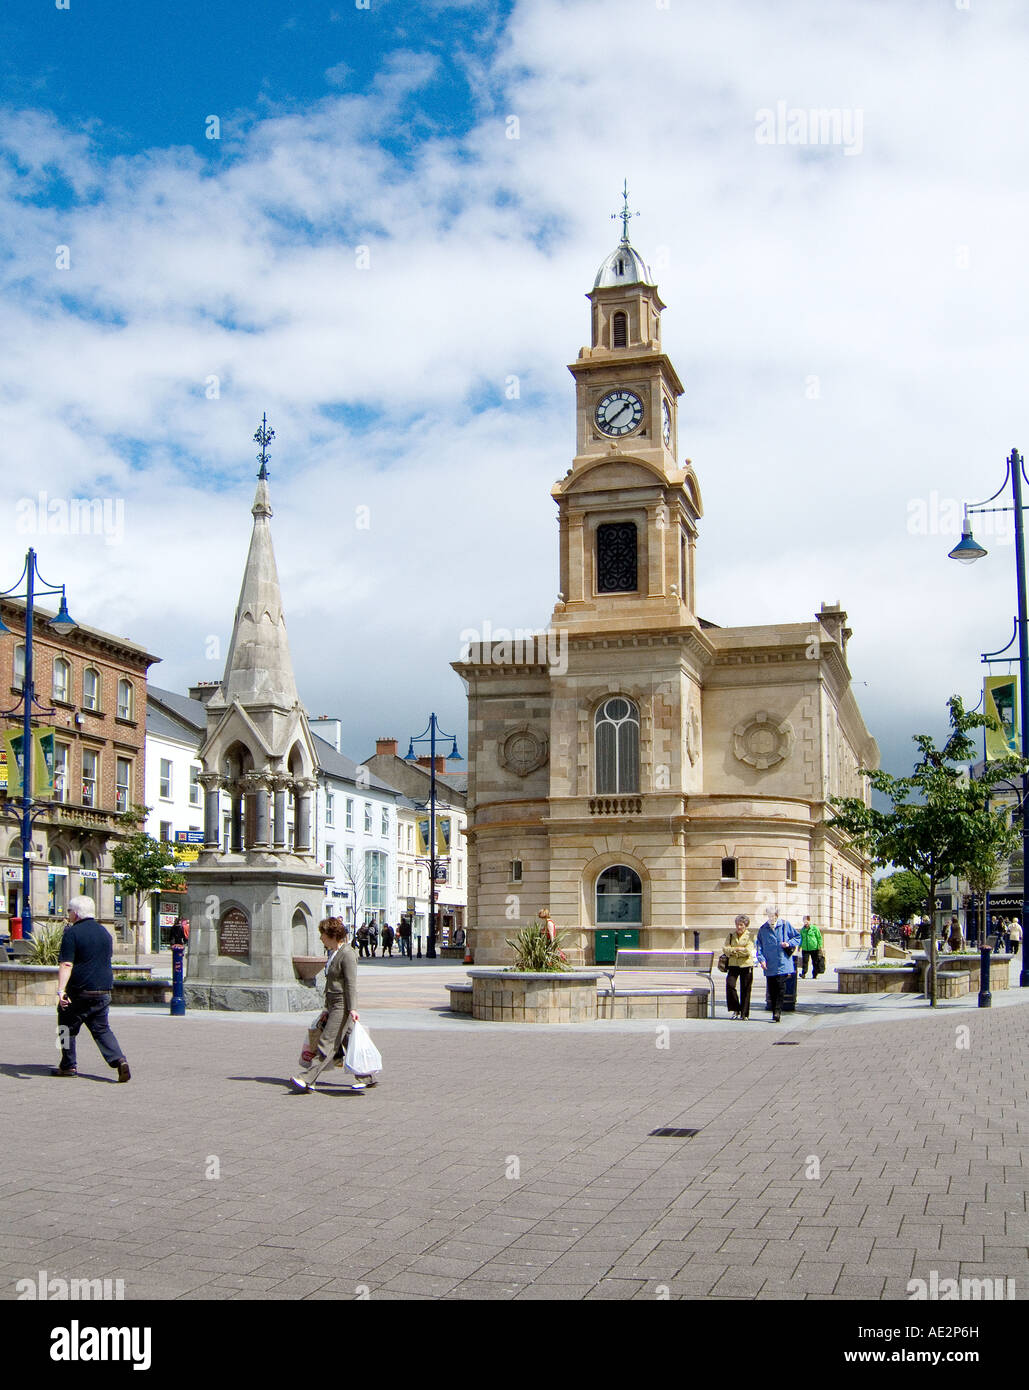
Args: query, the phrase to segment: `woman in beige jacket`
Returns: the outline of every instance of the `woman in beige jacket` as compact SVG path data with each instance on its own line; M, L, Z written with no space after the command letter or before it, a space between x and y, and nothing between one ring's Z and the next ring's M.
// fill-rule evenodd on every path
M749 930L750 920L748 916L740 914L735 920L734 928L727 936L723 949L728 958L728 969L726 979L726 1000L727 1008L733 1018L748 1021L755 960L754 941Z

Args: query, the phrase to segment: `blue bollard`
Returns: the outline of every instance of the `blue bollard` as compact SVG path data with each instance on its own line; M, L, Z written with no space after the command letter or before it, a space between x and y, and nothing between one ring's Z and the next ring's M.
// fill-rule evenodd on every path
M186 1011L186 1002L183 989L184 979L183 959L185 947L181 945L173 945L171 949L173 958L172 995L170 1006L170 1015L175 1016L183 1016Z
M978 1007L983 1008L992 1007L991 979L991 949L987 946L982 946L980 953L980 986L978 998Z

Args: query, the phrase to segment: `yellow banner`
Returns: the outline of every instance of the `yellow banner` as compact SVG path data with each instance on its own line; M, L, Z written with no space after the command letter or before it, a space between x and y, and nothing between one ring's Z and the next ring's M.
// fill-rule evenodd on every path
M0 747L0 789L7 791L8 784L7 759L6 749Z
M435 853L437 857L443 857L450 854L451 830L451 817L436 817ZM418 852L420 856L426 857L430 855L429 831L430 823L429 816L418 819L417 826Z
M986 728L986 759L991 760L1019 753L1020 745L1018 722L1018 704L1017 675L986 677L984 683L984 703L985 713L993 718L999 726L995 729Z

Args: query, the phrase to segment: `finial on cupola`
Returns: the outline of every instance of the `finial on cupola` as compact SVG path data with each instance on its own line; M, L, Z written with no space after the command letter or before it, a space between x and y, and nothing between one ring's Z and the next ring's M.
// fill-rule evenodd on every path
M622 220L623 228L622 241L628 243L629 239L628 234L628 227L632 216L640 216L639 212L630 211L628 201L627 179L623 181L623 209L619 212L611 214L612 220L618 219Z

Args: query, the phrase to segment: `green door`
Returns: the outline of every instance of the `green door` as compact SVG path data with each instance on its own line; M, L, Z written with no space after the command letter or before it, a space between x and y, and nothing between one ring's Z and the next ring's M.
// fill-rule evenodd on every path
M595 964L600 965L614 965L617 949L636 949L639 945L640 928L606 928L595 932Z

